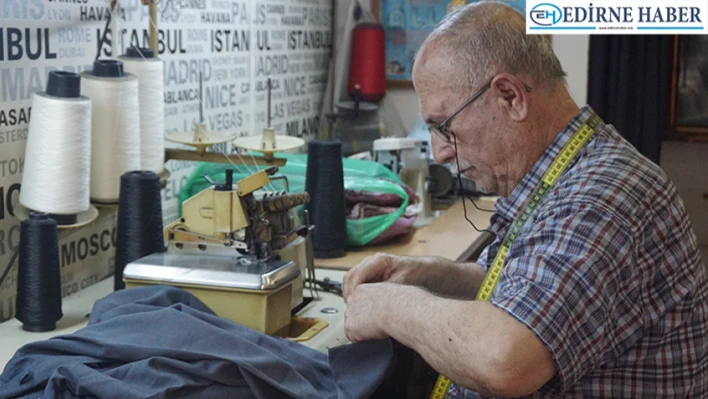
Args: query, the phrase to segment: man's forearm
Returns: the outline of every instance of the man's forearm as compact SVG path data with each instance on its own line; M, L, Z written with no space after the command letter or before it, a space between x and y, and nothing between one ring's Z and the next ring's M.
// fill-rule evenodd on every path
M529 345L525 334L530 333L526 328L508 315L488 302L441 298L414 287L403 287L394 291L390 303L384 305L381 322L385 331L393 338L416 351L435 369L457 383L483 394L493 396L518 396L535 391L556 372L549 353L539 357L538 345ZM542 369L540 364L545 364L546 370Z
M459 263L453 262L440 258L428 258L427 260L430 264L422 274L417 285L418 285L438 295L454 298L467 299L474 299L485 276L485 271L477 263Z

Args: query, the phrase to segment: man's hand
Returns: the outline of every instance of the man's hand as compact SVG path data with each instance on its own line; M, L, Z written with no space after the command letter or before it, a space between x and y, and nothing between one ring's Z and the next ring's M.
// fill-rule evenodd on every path
M358 265L350 270L345 276L343 280L343 295L346 302L349 303L349 297L356 288L362 284L374 282L389 282L403 284L417 284L419 279L423 273L426 266L431 266L429 258L419 258L398 256L381 253L377 253L366 258Z
M402 286L391 283L374 283L372 284L363 284L359 285L350 293L345 312L345 332L350 341L354 343L370 340L382 339L389 336L382 327L382 321L385 316L385 311Z
M353 291L361 284L379 282L390 282L405 285L412 285L421 287L432 293L449 297L473 300L486 272L475 263L457 263L441 257L418 257L398 256L381 253L377 253L364 259L360 264L350 270L343 279L343 295L346 302Z

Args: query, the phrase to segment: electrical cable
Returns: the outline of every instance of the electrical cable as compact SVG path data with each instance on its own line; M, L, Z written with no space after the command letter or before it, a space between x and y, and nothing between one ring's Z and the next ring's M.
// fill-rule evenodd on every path
M472 202L472 204L480 211L494 212L489 210L485 210L478 207L471 198L467 197L463 192L461 195L462 199L463 209L465 218L472 227L479 232L486 232L496 236L496 235L493 231L486 229L480 229L471 221L467 215L467 209L465 203L465 197ZM456 139L456 135L452 134L453 138L453 142L455 153L455 157L457 169L457 177L460 188L462 191L462 183L461 170L458 155Z

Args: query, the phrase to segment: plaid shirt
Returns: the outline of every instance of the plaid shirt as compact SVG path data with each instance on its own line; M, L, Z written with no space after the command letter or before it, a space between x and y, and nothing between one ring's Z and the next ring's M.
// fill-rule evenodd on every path
M602 124L543 200L519 237L512 244L500 279L491 302L531 329L551 352L558 372L555 377L529 398L708 398L708 285L693 231L677 190L660 168L642 156L609 125ZM481 255L478 262L484 267L492 263L504 235L544 172L569 138L593 112L587 105L555 140L511 194L497 202L490 224L498 238ZM453 385L447 398L477 398L481 396Z

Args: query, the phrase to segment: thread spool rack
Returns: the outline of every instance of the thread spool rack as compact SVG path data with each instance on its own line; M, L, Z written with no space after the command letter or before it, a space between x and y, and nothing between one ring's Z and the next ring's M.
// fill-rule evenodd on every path
M167 136L168 141L192 147L195 150L165 149L165 161L172 160L184 160L202 162L241 164L247 163L239 155L211 152L207 152L207 147L231 141L233 149L240 149L250 151L260 152L264 155L249 157L254 165L265 166L281 166L285 165L286 160L282 158L276 158L273 153L294 150L305 145L304 139L283 135L277 135L271 125L271 96L272 86L270 76L267 82L267 127L263 129L262 135L237 138L237 136L228 132L220 131L210 131L204 122L203 114L202 87L202 76L200 73L199 102L199 122L193 131L178 133Z

